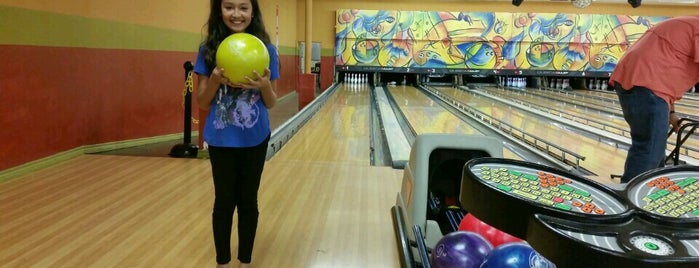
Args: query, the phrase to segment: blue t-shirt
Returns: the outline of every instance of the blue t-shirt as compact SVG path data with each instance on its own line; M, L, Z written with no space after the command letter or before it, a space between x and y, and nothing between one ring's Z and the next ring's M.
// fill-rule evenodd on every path
M226 86L220 85L216 94L212 101L203 132L203 138L209 145L223 147L250 147L258 145L266 139L271 133L268 110L265 106L259 89L233 89ZM277 80L279 76L278 56L275 47L270 44L266 44L270 58L270 80ZM207 67L204 58L205 47L201 46L195 64L194 73L209 76L213 70Z

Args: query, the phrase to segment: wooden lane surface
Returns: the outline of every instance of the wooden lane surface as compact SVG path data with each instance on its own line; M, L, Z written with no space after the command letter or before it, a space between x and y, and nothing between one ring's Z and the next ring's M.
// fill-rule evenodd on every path
M536 105L551 112L560 111L565 112L579 118L577 122L584 120L591 120L596 122L603 123L620 128L624 129L628 128L623 118L619 115L609 113L590 109L586 106L570 104L563 101L551 103L550 99L541 96L537 94L529 94L529 91L536 89L526 90L505 90L492 87L493 88L482 88L492 95L508 99L515 100ZM623 134L619 131L608 130L619 135ZM569 116L561 116L565 117L569 118Z
M340 86L334 94L330 96L324 106L306 124L292 139L273 159L279 160L302 161L340 162L367 165L369 164L370 144L369 134L370 106L369 100L370 94L367 86L347 85Z
M254 254L269 255L285 255L273 261L264 260L262 267L288 267L290 258L294 267L395 267L399 266L390 210L400 189L402 171L388 167L369 167L369 88L345 85L338 89L314 117L269 161L266 173L276 185L271 198L280 195L289 197L273 202L280 204L278 225L271 229L287 228L296 231L288 238L266 246L274 246L278 249L267 254L259 251ZM296 189L287 186L296 185ZM294 219L289 221L286 217Z
M210 165L207 160L128 156L84 155L0 184L0 267L215 267L214 252L211 230L211 209L213 198ZM339 89L329 101L265 167L259 198L260 220L253 258L254 267L399 267L390 211L400 186L402 170L369 166L367 122L368 93L350 93ZM232 247L234 260L237 252L237 236L234 231Z
M434 133L452 133L472 135L483 135L471 126L435 102L417 89L412 87L400 86L395 87L386 87L395 100L401 111L405 115L406 119L413 128L417 134ZM507 158L520 160L521 158L508 149L503 147L503 157Z
M586 137L568 129L558 124L553 124L549 121L544 119L539 119L523 112L463 90L452 88L439 88L443 93L456 99L470 106L524 131L552 143L577 153L587 158L579 164L597 175L589 177L601 183L615 183L610 178L610 174L618 174L623 171L623 164L625 160L626 151L596 140ZM548 105L554 105L553 101L549 101Z
M676 102L677 106L676 108L681 110L686 113L696 115L699 111L699 93L686 93L683 98ZM573 92L576 94L602 97L614 101L618 101L618 97L614 91L608 91L586 90L574 90ZM688 109L684 111L683 109Z
M213 252L210 219L211 194L212 189L208 162L203 160L147 157L94 155L85 155L10 181L0 184L0 263L5 267L200 267L204 264L212 264Z
M568 99L576 101L580 101L581 104L587 103L605 107L617 113L621 116L622 111L618 103L618 98L614 92L610 91L574 90L566 93L553 91L546 91L556 95L563 96L563 99ZM696 116L699 112L699 99L696 98L697 94L693 93L687 93L683 98L675 103L677 112L679 113Z
M556 98L562 101L564 101L572 105L577 105L594 109L602 110L603 111L621 116L621 111L617 101L610 99L605 100L598 97L580 95L576 94L572 91L543 90L537 89L527 89L528 93L550 98Z
M616 95L608 92L593 91L585 90L575 90L569 94L555 93L556 98L566 101L574 101L582 106L572 106L581 110L579 114L583 116L592 117L598 116L600 122L605 122L624 130L624 134L609 130L616 134L630 137L628 130L628 125L623 118L621 109L618 103ZM698 100L691 98L685 98L677 102L676 109L679 113L684 114L695 115L699 113L699 104ZM598 105L605 106L614 111L619 116L610 116L608 121L603 121L605 118L590 112L585 113L583 108L586 103L592 103ZM693 135L685 141L682 147L685 148L699 149L699 136ZM667 149L671 150L675 148L677 143L677 135L674 133L668 136L668 141ZM693 151L687 151L682 153L694 158L699 158L699 152ZM595 99L591 97L604 97L607 101ZM584 98L586 101L579 101Z
M471 126L457 117L414 87L400 86L395 87L386 87L395 100L398 106L405 117L417 134L434 133L461 133L471 135L480 134Z

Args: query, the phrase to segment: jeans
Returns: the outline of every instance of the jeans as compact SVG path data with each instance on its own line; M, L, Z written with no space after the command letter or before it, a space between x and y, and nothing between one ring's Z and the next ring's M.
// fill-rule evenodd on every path
M213 233L216 250L216 260L218 264L225 264L231 261L230 243L234 210L238 208L238 260L243 263L250 263L255 238L259 215L258 204L258 192L269 140L269 136L264 142L254 147L240 148L219 147L209 146L209 152L214 184L215 198L213 207L212 220Z
M669 130L669 106L664 100L654 94L650 89L643 87L634 87L629 90L622 89L618 83L615 87L623 113L624 117L630 128L631 140L631 145L628 152L624 167L624 172L621 178L621 183L627 183L639 175L647 171L664 166L665 162L665 154L667 139L667 134Z

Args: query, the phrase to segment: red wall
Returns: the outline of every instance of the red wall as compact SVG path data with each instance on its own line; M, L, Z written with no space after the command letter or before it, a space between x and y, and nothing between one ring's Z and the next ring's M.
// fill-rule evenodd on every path
M182 96L185 78L183 64L187 61L194 63L196 54L192 52L165 52L161 51L0 45L0 57L5 63L0 66L0 139L4 141L0 149L0 171L82 146L179 133L183 131L183 117ZM285 56L280 56L281 76L278 82L278 96L282 97L297 89L299 69L299 56ZM199 117L196 101L193 101L194 118Z
M279 98L295 91L296 91L298 83L298 77L300 70L299 57L295 55L280 55L280 78L277 82L277 94Z
M184 87L184 73L183 62L194 59L195 53L102 49L2 45L0 49L0 56L4 63L0 67L0 127L0 140L4 141L0 149L0 170L12 167L84 145L156 136L181 132L183 115L182 94Z
M321 57L320 88L322 92L332 85L334 79L334 75L335 69L334 70L335 59L332 55L328 57Z

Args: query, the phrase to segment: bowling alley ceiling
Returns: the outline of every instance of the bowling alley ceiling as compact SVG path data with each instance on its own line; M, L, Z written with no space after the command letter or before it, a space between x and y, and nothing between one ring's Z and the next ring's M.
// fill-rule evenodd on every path
M642 0L642 4L652 5L685 6L699 6L699 0ZM627 4L627 0L592 0L592 6L595 3L623 4ZM528 2L570 2L570 0L524 0L522 4L523 6ZM442 2L466 2L470 0L436 0ZM509 2L512 0L490 0L493 1L502 1ZM417 1L425 1L423 0L414 0Z
M696 5L698 4L697 0L643 0L642 2L643 4L662 5ZM591 4L598 3L604 3L623 4L627 4L627 0L593 0ZM524 0L527 1L550 2L569 2L564 0Z

